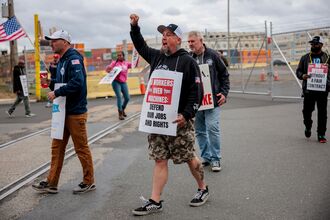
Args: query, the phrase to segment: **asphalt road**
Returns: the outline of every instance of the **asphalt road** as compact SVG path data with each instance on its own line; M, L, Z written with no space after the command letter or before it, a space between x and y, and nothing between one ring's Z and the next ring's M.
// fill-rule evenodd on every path
M304 138L300 101L271 101L269 97L231 94L221 113L222 163L223 170L219 173L213 173L207 170L205 176L211 195L209 200L203 207L193 208L188 205L197 188L194 179L190 176L187 165L174 165L170 162L170 171L169 180L163 193L164 205L164 211L158 214L142 217L144 219L190 219L254 219L330 219L330 165L330 149L329 144L321 144L317 142L314 125L312 137L308 139ZM141 205L139 195L149 198L151 187L151 175L154 161L148 161L146 134L137 131L138 121L135 121L99 141L92 146L97 188L94 192L82 195L72 195L72 188L80 182L81 172L79 161L75 158L66 162L60 179L59 194L55 195L44 195L36 194L31 188L30 184L11 197L0 203L1 219L107 219L116 220L141 218L132 216L131 210ZM36 103L33 107L39 116L44 112L44 108ZM99 106L105 104L106 100L96 100ZM22 117L22 122L15 125L23 127L26 119ZM37 117L32 119L31 123L38 123ZM90 106L95 102L90 101ZM0 116L0 120L6 120Z

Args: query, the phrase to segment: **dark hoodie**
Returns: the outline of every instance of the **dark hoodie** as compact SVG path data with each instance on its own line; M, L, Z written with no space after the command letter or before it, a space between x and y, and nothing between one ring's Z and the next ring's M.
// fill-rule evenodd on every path
M66 85L61 87L54 92L56 97L62 96L66 96L66 115L75 115L82 114L87 112L87 92L86 77L86 73L83 61L83 57L75 49L69 48L60 59L58 64L55 78L51 79L50 89L54 91L54 83L66 83Z
M160 50L148 47L144 40L143 36L141 35L139 26L131 26L131 30L130 34L134 45L139 54L149 63L151 68L150 76L155 69L161 69L173 71L182 72L183 74L182 84L180 97L179 104L178 113L182 114L187 121L193 118L199 107L201 103L203 94L202 90L202 86L200 82L200 75L199 68L196 62L189 54L186 50L180 49L172 55L168 56L160 52Z
M204 43L205 52L204 50L203 59L203 64L206 64L205 63L209 65L210 76L212 89L213 97L213 102L215 107L219 106L218 101L217 103L218 98L217 98L216 94L221 93L226 97L227 97L230 87L229 74L225 64L221 58L219 56L216 51L212 50L214 49L207 48L205 44ZM193 53L192 52L192 56L196 59L197 55Z
M311 59L314 60L312 59L316 57L320 58L320 63L329 65L328 66L327 83L326 89L326 93L330 91L330 61L329 57L330 58L328 54L322 51L321 54L318 54L308 53L301 57L298 67L296 71L296 77L297 75L298 79L303 80L302 88L303 92L304 93L308 93L311 91L307 90L307 80L305 80L303 79L303 75L308 73L308 66L311 62ZM318 92L323 92L321 91L313 91L313 93Z

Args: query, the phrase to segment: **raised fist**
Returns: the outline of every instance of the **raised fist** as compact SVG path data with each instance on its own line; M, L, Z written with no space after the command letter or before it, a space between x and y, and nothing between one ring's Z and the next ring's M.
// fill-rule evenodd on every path
M138 24L139 16L135 14L131 14L130 17L130 23L132 26L136 26Z

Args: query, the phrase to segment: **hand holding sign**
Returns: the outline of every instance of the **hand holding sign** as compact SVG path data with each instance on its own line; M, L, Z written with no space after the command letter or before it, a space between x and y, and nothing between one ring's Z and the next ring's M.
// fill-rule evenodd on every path
M111 84L113 81L122 70L122 68L120 67L115 67L104 77L103 77L99 83L100 84Z
M178 115L175 121L173 121L173 123L177 123L177 124L179 128L184 127L184 126L186 123L186 121L182 114L178 114Z

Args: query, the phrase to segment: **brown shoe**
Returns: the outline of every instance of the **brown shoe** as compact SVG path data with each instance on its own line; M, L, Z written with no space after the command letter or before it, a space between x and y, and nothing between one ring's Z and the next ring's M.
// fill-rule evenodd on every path
M123 111L118 110L119 118L119 120L124 120L125 119L123 115Z
M122 112L122 113L124 117L127 117L127 115L124 110L124 108Z

